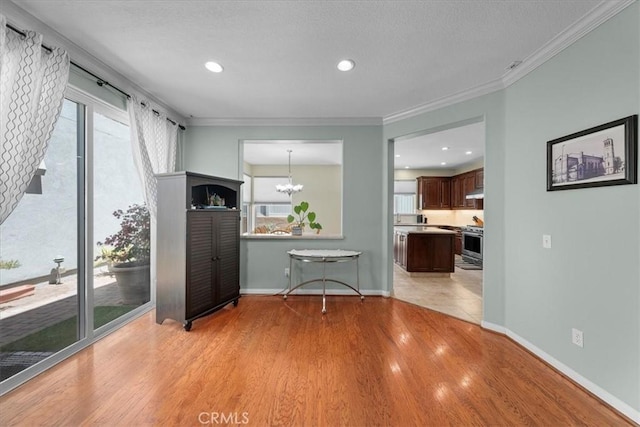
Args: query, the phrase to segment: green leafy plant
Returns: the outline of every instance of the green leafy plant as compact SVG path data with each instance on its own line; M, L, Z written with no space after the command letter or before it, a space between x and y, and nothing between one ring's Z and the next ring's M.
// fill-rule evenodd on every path
M19 261L17 260L1 260L0 258L0 269L8 269L6 270L12 269L19 268L21 265Z
M288 223L295 223L296 226L303 228L305 227L306 223L305 221L308 221L310 229L316 229L316 233L319 233L322 228L322 224L315 222L316 218L316 213L312 211L308 211L309 207L308 202L304 201L294 207L293 209L298 218L292 215L288 215L287 219Z
M113 264L131 263L137 265L144 265L149 263L150 255L150 217L148 209L143 205L134 204L128 207L127 211L117 210L112 215L120 220L120 230L116 233L104 239L104 242L98 242L101 254L96 257L96 260L104 260Z

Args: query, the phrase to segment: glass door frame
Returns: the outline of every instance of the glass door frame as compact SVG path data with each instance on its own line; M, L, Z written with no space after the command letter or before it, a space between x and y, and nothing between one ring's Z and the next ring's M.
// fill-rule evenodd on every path
M77 292L78 310L78 340L47 358L27 368L4 381L0 385L0 396L5 394L36 376L89 346L104 336L114 331L152 309L155 304L155 283L152 276L150 301L140 306L95 330L94 329L94 299L93 262L94 258L93 237L93 167L94 113L98 113L112 119L129 125L129 116L127 112L109 104L99 98L68 85L64 98L77 104L77 178L78 278ZM156 235L152 228L152 241Z

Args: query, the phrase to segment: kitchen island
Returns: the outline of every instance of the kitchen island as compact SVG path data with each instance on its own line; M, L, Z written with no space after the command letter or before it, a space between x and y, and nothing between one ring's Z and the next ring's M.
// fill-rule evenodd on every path
M409 273L444 273L448 274L454 272L455 266L454 260L455 254L455 244L456 232L435 227L415 226L394 227L394 262Z

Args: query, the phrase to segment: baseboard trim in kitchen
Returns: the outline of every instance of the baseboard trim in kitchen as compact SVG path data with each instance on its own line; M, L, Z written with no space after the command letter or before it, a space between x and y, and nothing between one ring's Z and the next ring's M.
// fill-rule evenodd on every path
M402 268L400 268L400 273L408 277L421 278L450 278L452 273L444 272L408 272Z
M611 394L596 384L581 375L566 365L512 331L505 327L488 322L482 320L481 327L485 329L505 335L521 346L529 351L560 372L604 402L634 422L640 425L640 412Z

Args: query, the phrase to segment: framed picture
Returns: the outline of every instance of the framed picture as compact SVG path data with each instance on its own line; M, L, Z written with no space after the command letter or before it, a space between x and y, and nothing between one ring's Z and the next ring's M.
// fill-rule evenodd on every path
M638 115L634 115L598 126L547 142L547 191L561 190L637 183L638 123Z

